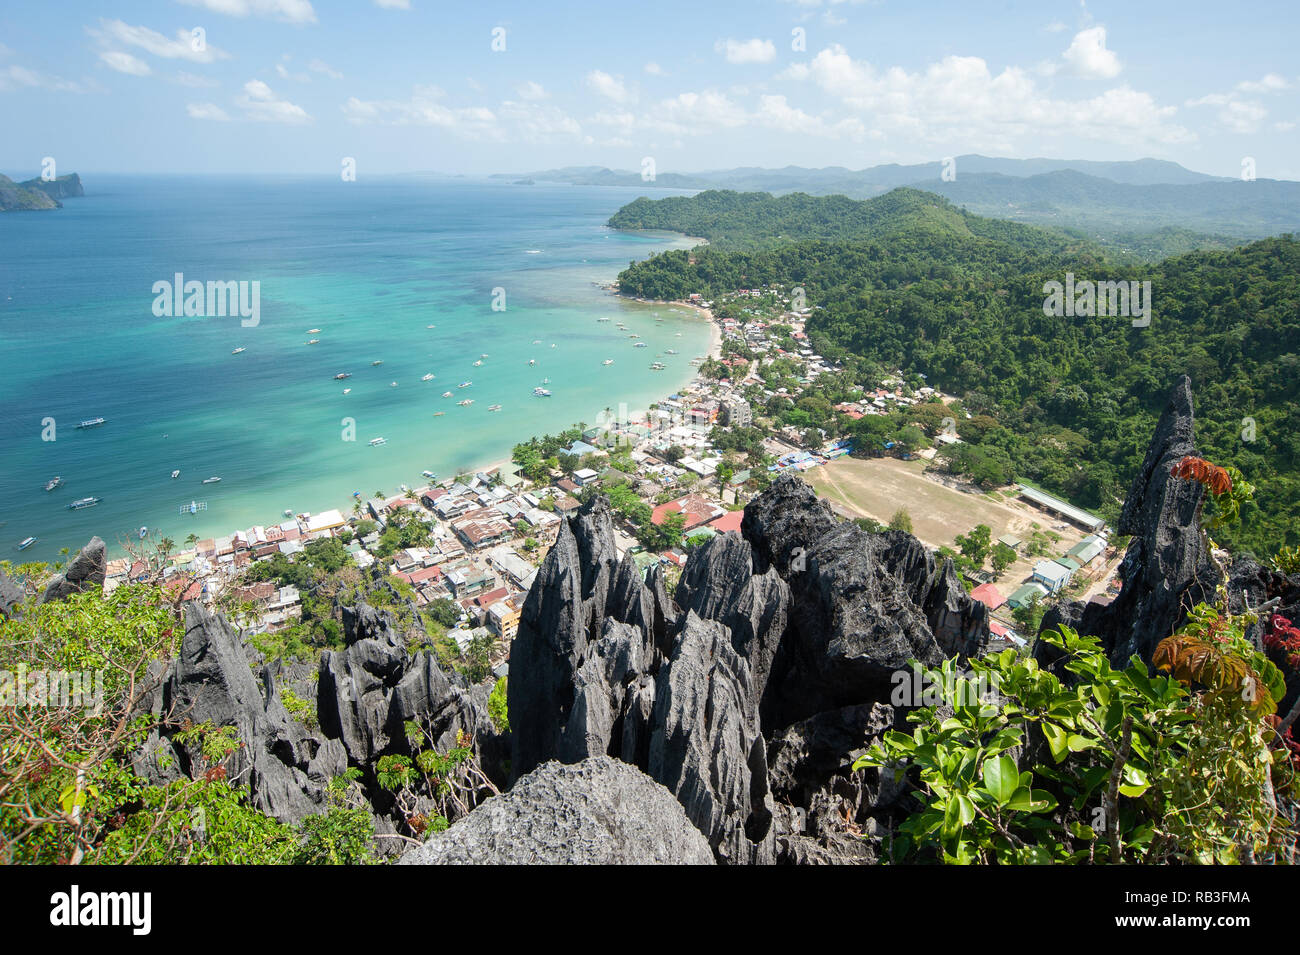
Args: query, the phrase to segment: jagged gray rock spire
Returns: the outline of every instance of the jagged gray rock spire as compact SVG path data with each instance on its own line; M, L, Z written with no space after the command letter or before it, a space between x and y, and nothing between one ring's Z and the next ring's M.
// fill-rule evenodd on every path
M837 519L801 480L786 476L746 508L741 531L715 537L691 554L672 602L656 569L643 583L629 558L616 564L612 519L605 499L596 496L563 525L526 601L512 649L508 701L512 730L512 771L521 786L534 768L554 758L569 764L607 755L635 764L674 795L722 863L860 861L871 857L872 847L859 837L871 811L896 793L851 769L852 758L897 720L888 701L895 673L914 658L931 665L950 655L977 653L987 642L987 613L959 584L949 562L941 566L907 535L873 535ZM781 772L771 776L770 749L780 739Z
M1148 662L1157 644L1183 626L1188 610L1201 601L1211 601L1224 578L1211 557L1208 540L1200 525L1205 491L1199 482L1173 478L1169 471L1184 456L1195 455L1193 406L1190 379L1185 375L1177 383L1157 425L1143 463L1133 481L1121 513L1117 531L1132 538L1118 572L1123 589L1109 606L1075 601L1052 608L1044 617L1041 630L1050 630L1063 623L1081 633L1099 636L1114 666L1124 666L1133 654ZM1047 662L1054 654L1040 642L1039 658Z
M186 604L186 632L176 655L169 661L147 706L159 724L133 762L138 773L159 786L183 777L198 778L209 767L200 760L198 746L175 739L185 725L209 722L216 728L234 726L243 745L220 763L230 781L248 786L253 806L289 824L324 809L327 782L346 768L346 753L337 741L322 741L289 716L268 668L255 677L241 641L224 616L210 613L199 601Z
M101 590L105 580L107 567L106 546L102 539L96 536L88 542L62 572L51 579L40 598L42 603L65 598L70 595L92 589Z

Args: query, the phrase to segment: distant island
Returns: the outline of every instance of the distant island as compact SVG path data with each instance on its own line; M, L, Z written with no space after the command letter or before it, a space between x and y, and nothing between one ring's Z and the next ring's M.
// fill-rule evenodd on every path
M70 173L51 180L35 178L18 183L0 173L0 212L56 209L62 207L61 199L84 196L84 188L78 174Z

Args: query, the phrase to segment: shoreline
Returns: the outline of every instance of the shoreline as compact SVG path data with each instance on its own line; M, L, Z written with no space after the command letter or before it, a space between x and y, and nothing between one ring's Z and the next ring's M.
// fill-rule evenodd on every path
M641 299L621 294L613 281L601 286L625 301L645 305L683 308L708 322L710 338L705 354L710 358L720 358L723 337L721 327L710 309L690 302ZM361 516L365 515L364 504L370 497L355 498L349 494L343 497L324 502L316 509L293 510L292 517L281 513L267 523L231 528L220 536L230 535L259 526L264 527L276 526L291 520L298 521L303 515L318 515L324 511L338 510L346 521L353 517L352 506L359 500L363 505ZM514 462L509 456L502 458L494 456L484 463L465 468L456 474L487 473ZM419 481L398 479L398 485L405 484L414 492L424 487L440 485L454 480L456 475L440 475L434 482L422 477ZM690 376L675 388L656 397L652 403L657 403L688 387L699 379L698 368ZM129 556L123 540L106 541L110 559ZM184 541L173 539L176 545L171 554L180 555L192 549L184 545ZM646 416L650 411L648 407L627 410L629 418ZM519 435L516 443L527 440L535 435ZM144 541L129 541L134 545Z

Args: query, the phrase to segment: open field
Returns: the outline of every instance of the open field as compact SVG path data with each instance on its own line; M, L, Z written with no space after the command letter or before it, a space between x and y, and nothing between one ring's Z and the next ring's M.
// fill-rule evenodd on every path
M953 546L956 535L967 533L979 523L989 525L994 540L1008 533L1027 541L1036 530L1061 537L1051 544L1047 557L1062 555L1087 535L1085 531L1016 499L996 500L990 495L961 492L924 476L925 460L904 461L893 458L860 459L844 456L805 473L803 478L841 515L850 517L867 516L886 524L900 507L909 512L914 534L930 547ZM998 587L1006 594L1028 576L1033 564L1043 557L1029 557L1022 555L999 580Z

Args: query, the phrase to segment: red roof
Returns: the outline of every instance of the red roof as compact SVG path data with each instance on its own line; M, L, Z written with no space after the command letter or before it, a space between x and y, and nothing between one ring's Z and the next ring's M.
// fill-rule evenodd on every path
M1006 635L1009 629L1007 626L995 620L990 620L989 625L990 631L993 635L1001 637Z
M406 573L402 573L398 575L413 585L436 579L442 576L442 571L440 566L436 565L427 568L423 568L417 571Z
M743 510L737 510L735 511L730 511L712 521L707 525L720 533L725 533L729 531L740 531L742 521L744 514Z
M661 526L669 515L675 513L683 513L686 519L683 530L691 530L720 515L721 508L695 494L690 494L676 500L668 502L657 507L652 511L652 523Z
M481 608L486 608L497 601L508 597L510 592L507 587L501 587L484 594L479 595L473 599L473 603L477 605Z
M976 587L970 592L973 598L985 604L990 611L997 609L1006 603L1006 597L1001 594L993 584L987 583Z

